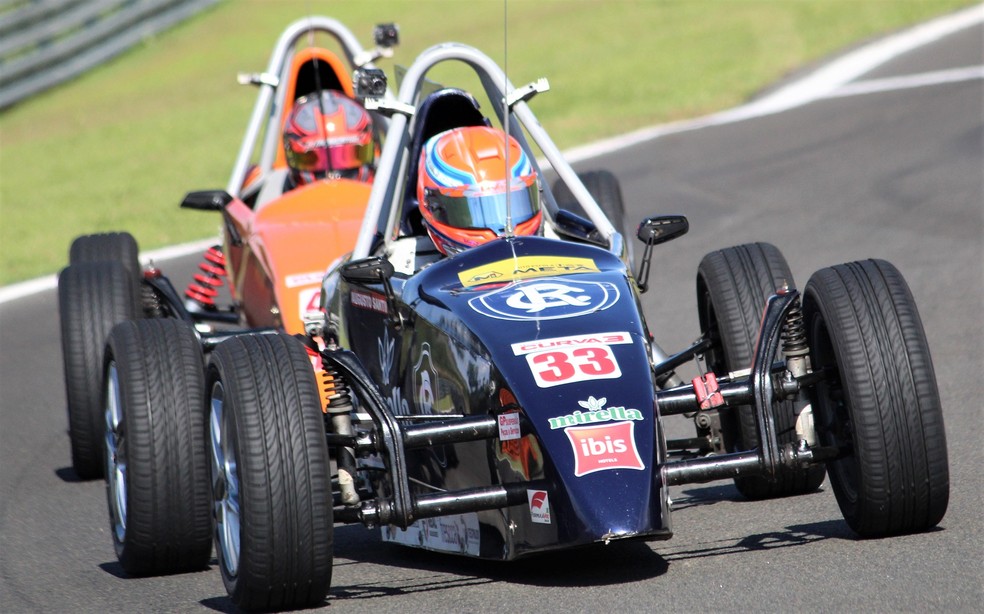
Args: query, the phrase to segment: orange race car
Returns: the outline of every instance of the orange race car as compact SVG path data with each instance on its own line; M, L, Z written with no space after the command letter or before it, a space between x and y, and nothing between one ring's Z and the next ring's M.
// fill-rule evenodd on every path
M118 488L116 513L111 509L119 545L126 528L116 520L126 516L125 464L112 436L113 412L104 404L104 343L112 327L119 322L148 318L184 321L206 351L235 331L270 328L294 334L304 332L303 313L318 306L321 279L328 265L353 248L371 189L375 160L388 119L365 110L356 91L357 80L375 96L392 97L373 61L391 55L399 32L394 24L377 25L373 50L364 50L346 26L328 17L309 17L294 22L281 34L264 73L239 75L239 83L259 86L259 93L226 189L188 193L181 207L219 211L223 219L222 243L207 250L200 268L182 297L163 273L152 265L140 267L136 240L126 231L77 237L70 248L70 265L59 274L59 305L73 468L82 479L106 477ZM332 40L338 45L339 53L313 43ZM187 386L185 382L170 381L164 386ZM200 350L191 362L202 363ZM133 348L137 356L148 348Z

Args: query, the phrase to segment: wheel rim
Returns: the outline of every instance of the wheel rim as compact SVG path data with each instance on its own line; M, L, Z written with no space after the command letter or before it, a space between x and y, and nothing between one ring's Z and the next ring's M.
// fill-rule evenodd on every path
M125 424L120 396L119 377L115 361L110 361L107 371L105 418L106 472L107 480L107 490L111 520L111 526L115 539L121 543L125 542L127 514L127 465L125 451Z
M811 360L816 371L827 371L828 375L827 379L816 386L816 404L814 408L815 415L819 414L820 418L818 433L824 445L839 448L841 457L827 463L827 468L832 480L847 502L854 503L857 499L857 487L860 477L855 454L853 426L833 344L826 326L822 318L817 316L812 323L811 347L813 351Z
M240 551L240 515L239 484L231 418L224 409L224 389L220 381L213 385L210 401L210 445L212 461L212 482L213 514L215 521L215 537L221 565L228 576L235 577L238 571Z

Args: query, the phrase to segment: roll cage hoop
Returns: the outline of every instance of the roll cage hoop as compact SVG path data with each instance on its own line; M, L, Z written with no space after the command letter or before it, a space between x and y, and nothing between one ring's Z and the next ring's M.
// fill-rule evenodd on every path
M510 127L509 132L521 145L542 177L539 163L522 130L512 130L517 122L537 145L556 174L568 187L572 195L581 205L610 251L624 259L624 241L537 120L526 102L535 92L545 88L545 82L541 81L517 89L508 80L504 72L493 60L477 49L460 43L445 43L429 47L417 57L404 76L395 101L385 101L378 107L392 112L367 209L352 256L353 261L367 257L382 244L383 251L389 253L395 240L399 237L406 183L415 179L408 176L411 134L416 122L415 111L420 103L426 84L433 84L424 77L436 66L446 62L461 62L475 71L501 125ZM556 204L548 186L543 184L546 222L552 224Z
M226 188L229 194L241 198L246 177L262 130L263 137L258 160L261 176L267 176L272 170L277 151L281 146L281 124L286 106L286 90L279 86L287 81L298 42L311 33L322 33L333 37L340 46L352 70L359 68L375 68L372 60L392 54L388 48L377 47L373 50L366 51L347 27L337 20L321 16L312 16L297 20L288 26L276 43L265 72L257 74L240 75L240 83L257 85L260 89L241 145ZM373 118L382 127L386 125L387 119L377 115ZM392 98L392 92L387 88L385 98Z

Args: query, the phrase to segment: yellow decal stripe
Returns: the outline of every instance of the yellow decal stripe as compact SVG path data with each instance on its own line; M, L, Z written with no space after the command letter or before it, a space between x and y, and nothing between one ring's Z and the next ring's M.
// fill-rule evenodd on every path
M469 287L486 284L531 278L582 273L600 272L592 258L581 258L541 256L522 256L515 258L502 260L478 267L466 270L458 274L459 279L464 287Z

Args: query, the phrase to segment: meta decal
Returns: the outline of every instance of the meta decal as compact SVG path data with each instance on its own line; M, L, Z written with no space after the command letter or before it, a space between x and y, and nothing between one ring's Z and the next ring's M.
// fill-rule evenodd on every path
M579 273L594 273L599 271L594 261L588 258L537 256L521 256L514 258L497 261L480 267L476 267L459 273L459 279L464 287L470 287L500 281L513 280Z

